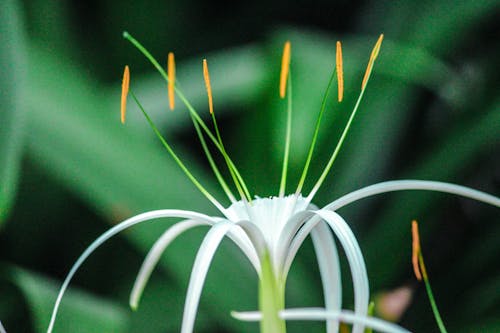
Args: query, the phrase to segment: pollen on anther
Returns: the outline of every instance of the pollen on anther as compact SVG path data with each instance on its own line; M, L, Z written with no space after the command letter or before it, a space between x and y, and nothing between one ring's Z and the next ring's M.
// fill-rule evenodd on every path
M168 65L167 63L168 71L168 90L169 104L170 110L174 110L175 106L175 81L176 77L175 70L175 60L173 52L169 52L168 57Z
M336 47L336 66L338 85L338 102L342 102L343 96L344 85L343 72L342 51L341 42L337 40Z
M203 59L203 73L206 87L207 91L208 99L210 114L213 114L213 104L212 91L210 82L210 78L208 68L207 60L205 59Z
M127 97L129 89L130 76L129 69L128 65L126 65L124 69L123 77L122 82L121 104L121 123L123 124L125 123L126 115L126 109Z
M286 41L288 42L285 42L282 56L281 70L280 79L280 88L279 92L281 98L284 98L286 94L286 88L287 80L289 72L291 53L291 45L290 41Z
M377 57L378 56L381 45L384 36L385 35L381 34L378 39L371 53L370 57L364 77L362 83L362 90L365 88L368 78L372 70L373 64Z
M416 277L419 281L422 280L422 275L420 271L419 261L420 249L420 243L419 236L418 225L417 221L413 220L412 223L412 261L414 273Z

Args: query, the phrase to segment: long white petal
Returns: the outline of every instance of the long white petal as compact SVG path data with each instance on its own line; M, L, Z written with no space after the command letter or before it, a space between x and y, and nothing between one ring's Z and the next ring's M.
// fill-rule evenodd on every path
M337 251L332 234L327 225L322 221L311 231L311 235L318 263L321 277L325 302L325 308L330 311L340 311L342 304L342 291L340 265ZM327 320L327 333L333 333L338 332L339 326L338 321L332 320Z
M290 256L290 248L293 244L295 238L298 233L300 233L305 224L310 220L311 216L315 215L310 211L301 211L293 216L288 220L283 228L277 245L276 256L281 262L277 266L281 271L283 276L286 277L290 268L291 262L286 263ZM310 230L316 225L313 225L304 238L310 233ZM295 256L296 250L293 256L292 261ZM316 223L320 220L318 217ZM298 248L296 249L298 252Z
M71 268L62 285L56 300L47 331L47 333L52 332L60 302L72 278L78 269L89 256L101 245L110 238L124 230L137 224L147 221L160 218L171 217L194 219L211 223L213 223L213 219L206 215L190 211L180 210L159 210L143 213L130 218L111 228L99 237L92 243L87 248L80 256Z
M216 250L224 236L228 233L231 228L235 226L233 222L227 221L223 221L214 225L206 235L198 251L191 274L186 299L182 323L181 333L191 333L194 327L194 323L202 289L209 267Z
M357 315L351 311L344 310L342 311L330 311L320 308L298 308L296 309L285 309L280 312L280 317L285 320L310 320L314 321L323 320L335 320L339 322L343 322L361 325L370 327L375 330L388 333L409 333L411 332L395 324L373 317ZM236 312L231 312L232 316L241 321L260 321L262 317L261 313L257 311L247 312Z
M132 309L136 309L144 289L153 271L165 250L175 238L176 238L181 234L191 228L206 224L206 221L194 220L186 220L177 223L165 231L155 243L147 255L140 269L131 292L129 302Z
M350 228L341 216L334 212L322 209L324 210L315 211L323 220L327 222L338 238L343 247L349 263L353 282L354 292L354 305L356 314L362 316L366 316L368 310L369 298L369 287L367 274L363 256L356 239ZM357 323L353 325L352 333L362 333L364 330L364 326Z
M136 309L138 305L140 298L152 272L157 264L166 248L169 246L171 242L181 234L191 228L198 226L210 224L206 221L190 220L186 220L177 223L165 231L155 243L149 252L143 263L137 276L130 296L129 303L132 309ZM257 272L260 272L260 264L256 250L246 234L238 229L232 229L228 235L240 248L251 262Z
M235 223L242 228L247 236L250 240L254 249L256 250L258 257L261 257L264 253L266 249L266 242L261 230L253 222L243 220ZM260 261L259 264L259 268L256 272L260 273Z
M305 239L322 218L328 223L339 239L344 249L349 262L353 282L355 297L355 308L357 313L361 315L366 315L369 299L369 289L367 273L363 257L356 239L346 222L336 213L328 210L323 209L319 211L313 211L317 216L310 219L301 226L289 248L284 268L284 272L288 272L295 255ZM353 332L362 332L362 328L358 327L354 327Z
M0 333L6 333L6 331L1 322L0 320Z
M359 200L368 197L383 193L406 190L424 190L448 193L457 195L483 202L500 208L500 198L477 190L462 186L448 183L435 181L415 180L397 180L395 181L391 181L383 182L368 186L355 191L341 197L324 207L325 209L336 210L351 203Z
M282 270L285 277L287 275L290 269L292 263L299 249L307 237L316 226L321 220L321 218L314 215L312 211L307 211L309 220L303 221L297 221L301 223L300 224L295 221L288 222L296 224L296 233L292 235L292 239L283 255L284 259L284 262Z

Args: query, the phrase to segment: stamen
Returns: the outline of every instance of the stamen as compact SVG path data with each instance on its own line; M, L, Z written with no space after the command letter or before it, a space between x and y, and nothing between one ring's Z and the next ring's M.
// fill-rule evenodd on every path
M126 109L127 97L129 89L130 76L129 69L128 65L126 65L124 69L123 77L122 82L121 106L121 123L123 124L125 123L126 115Z
M413 220L412 223L412 261L414 273L417 279L420 281L422 280L422 275L420 271L419 259L420 249L419 233L418 229L418 225L417 221Z
M286 94L286 86L289 70L291 54L291 45L290 41L287 41L284 45L284 47L282 57L281 71L280 78L280 96L283 100Z
M207 60L205 59L203 59L203 73L207 91L208 99L210 114L213 114L213 106L212 91L210 81L209 73L208 69Z
M338 102L342 102L343 96L344 85L343 74L342 52L341 42L337 40L336 47L336 68L337 72L338 88Z
M168 86L169 106L171 110L174 110L175 104L175 60L173 52L169 52L168 57L168 79L169 77Z
M362 91L365 87L371 72L373 64L379 53L379 52L384 35L382 34L381 34L374 47L371 54L367 67L362 83Z
M415 273L416 276L419 281L423 279L426 289L429 300L435 319L441 333L447 333L446 329L443 322L437 306L426 270L423 256L420 245L418 229L418 225L415 219L412 223L413 252L412 260Z

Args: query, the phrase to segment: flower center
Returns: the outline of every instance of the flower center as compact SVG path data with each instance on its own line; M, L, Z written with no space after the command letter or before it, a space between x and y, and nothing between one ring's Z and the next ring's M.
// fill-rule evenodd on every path
M284 197L276 197L262 198L258 197L251 202L251 204L241 201L235 202L228 208L226 212L231 221L236 222L244 220L248 221L256 226L261 231L269 250L273 252L280 237L284 226L289 219L298 212L304 211L309 207L309 203L305 198L300 195L289 195Z

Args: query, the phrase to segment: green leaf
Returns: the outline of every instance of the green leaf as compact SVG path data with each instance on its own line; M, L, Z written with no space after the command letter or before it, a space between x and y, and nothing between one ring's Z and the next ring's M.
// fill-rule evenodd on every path
M55 332L76 332L80 333L91 332L128 332L129 319L125 308L107 300L83 292L73 288L66 296L63 301L64 309L58 316L55 327ZM47 329L53 305L55 301L59 287L59 283L55 281L31 272L18 268L11 267L7 269L7 279L21 290L24 296L30 312L34 327L36 332L43 332Z
M23 145L23 140L25 109L22 104L22 91L26 73L25 52L25 43L23 31L22 14L16 0L6 0L2 5L0 13L0 32L2 39L0 46L0 75L2 79L0 83L0 226L6 218L13 203L15 197Z

